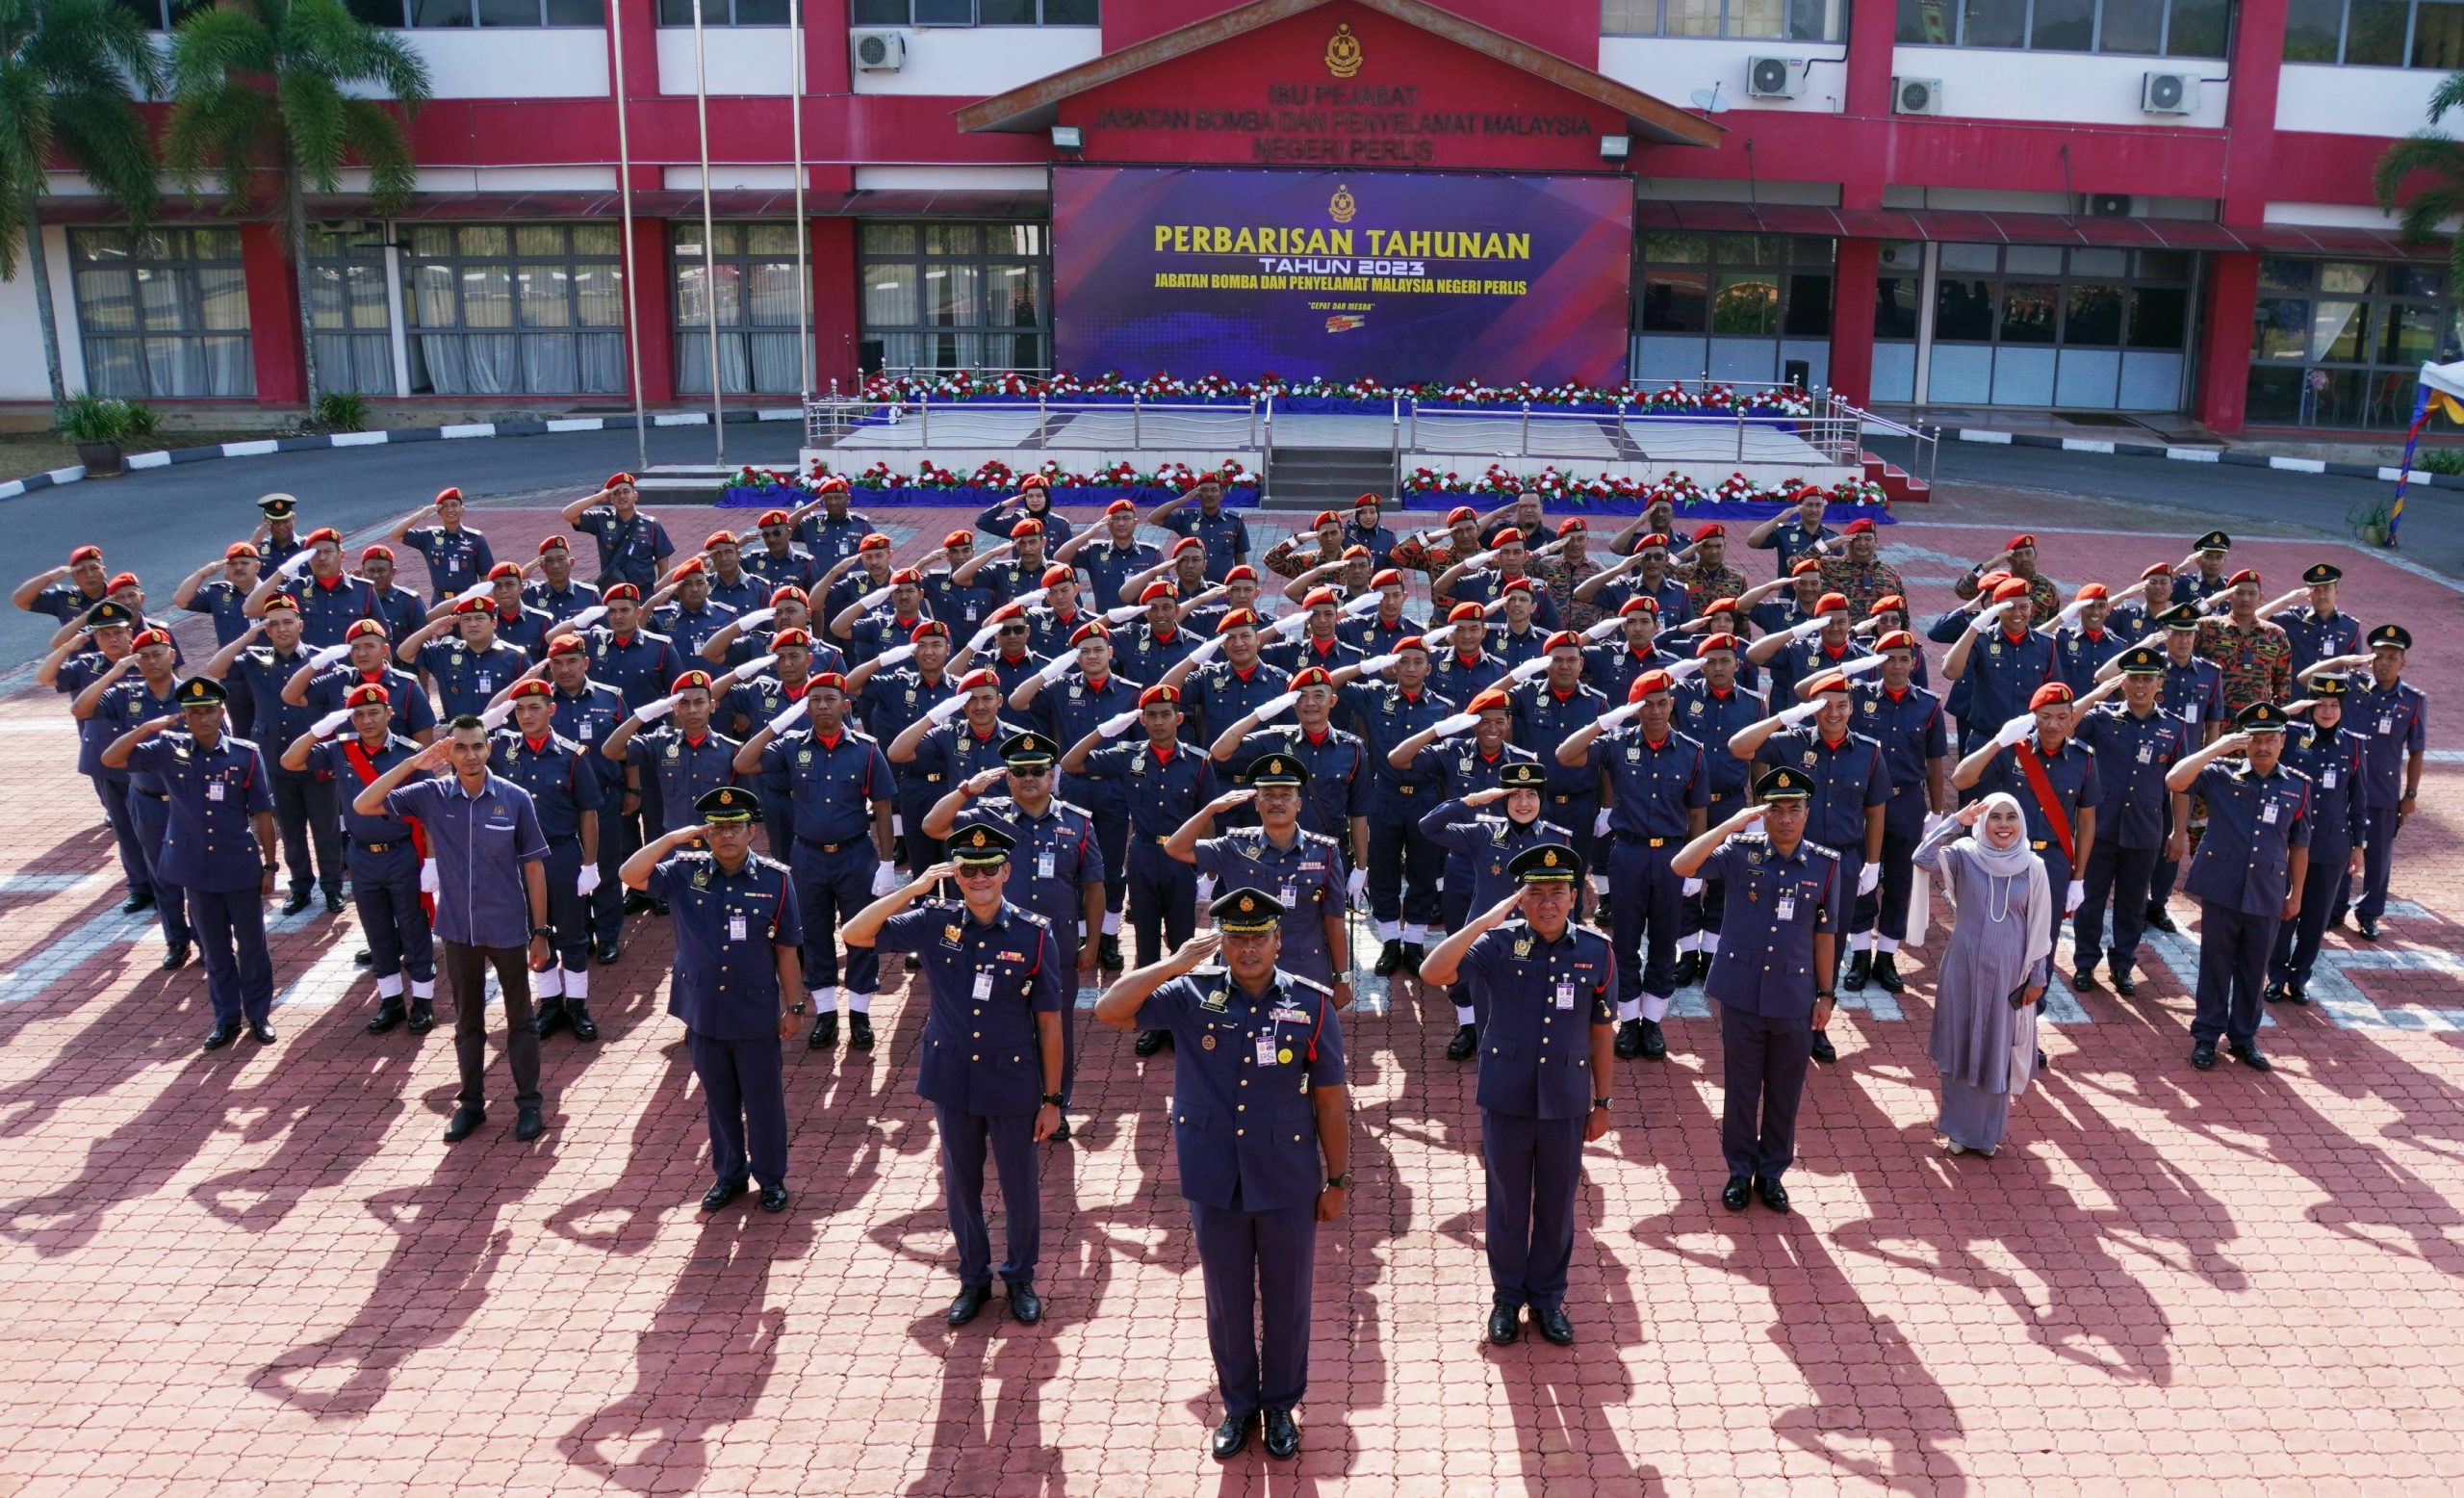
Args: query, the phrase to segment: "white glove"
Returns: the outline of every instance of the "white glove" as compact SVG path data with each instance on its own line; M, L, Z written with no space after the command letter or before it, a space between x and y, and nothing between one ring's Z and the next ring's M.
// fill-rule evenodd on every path
M1384 654L1370 659L1361 663L1359 675L1364 678L1377 677L1399 661L1399 654Z
M2075 620L2092 600L2079 600L2071 603L2061 609L2049 626L2040 627L2050 630L2058 630Z
M1201 662L1223 651L1227 636L1218 635L1199 644L1187 659L1193 663Z
M1615 728L1638 715L1643 705L1639 703L1629 703L1620 706L1602 715L1598 721L1600 729L1604 732Z
M1469 712L1458 712L1441 719L1431 726L1431 733L1438 738L1448 737L1477 726L1480 714Z
M419 876L419 889L424 892L434 896L440 891L440 883L437 865L434 860L431 858L423 860Z
M646 725L658 721L673 711L678 698L673 695L668 695L651 701L636 709L633 715Z
M800 698L773 717L767 725L774 736L787 732L806 719L808 707L808 698Z
M312 725L311 733L317 737L321 738L334 736L348 723L353 710L346 708L324 714Z
M306 571L313 561L313 548L298 553L284 562L278 570L283 577L295 580Z
M1038 680L1044 684L1048 685L1057 681L1076 664L1076 655L1072 652L1060 655L1037 672Z
M2067 916L2076 911L2084 899L2084 881L2073 878L2067 885L2063 915Z
M745 612L739 615L734 622L743 630L757 629L765 624L775 617L777 611L775 607L766 607Z
M1701 894L1705 888L1705 881L1697 877L1687 877L1681 883L1681 896L1692 897Z
M1348 901L1358 901L1365 888L1367 873L1365 867L1355 867L1348 874L1347 888L1347 897Z
M492 732L501 727L509 718L513 710L513 703L509 699L484 710L479 715L482 726Z
M1497 558L1500 554L1498 549L1490 549L1476 554L1470 557L1464 559L1462 563L1467 569L1481 569L1486 567Z
M1793 640L1799 640L1819 633L1824 627L1828 617L1819 615L1792 626L1787 632L1789 637Z
M1009 601L1023 609L1029 608L1041 602L1048 596L1049 586L1040 586L1016 596Z
M1339 612L1342 617L1357 617L1369 615L1376 611L1382 602L1382 594L1377 590L1373 589L1360 596L1348 601L1340 607Z
M1778 716L1784 725L1792 727L1811 718L1821 710L1822 703L1818 698L1784 709Z
M1126 623L1142 616L1146 611L1147 606L1143 604L1131 604L1105 610L1103 616L1108 624L1116 625Z
M877 898L894 892L901 885L898 868L892 864L885 862L878 865L871 883L871 892Z
M2014 746L2025 740L2035 732L2036 720L2033 712L2017 714L2005 721L1997 732L1993 742L1997 748Z
M1107 739L1119 736L1140 721L1140 710L1133 709L1103 720L1098 726L1098 734Z
M1662 668L1673 683L1681 681L1702 671L1706 663L1701 658L1688 658L1675 662Z
M1608 832L1612 814L1610 809L1604 808L1598 812L1595 818L1594 837L1605 836Z
M321 648L311 656L309 663L315 669L321 670L332 666L346 658L350 650L349 643L341 643Z
M1872 893L1878 889L1881 870L1879 864L1867 863L1861 867L1856 891L1859 896Z
M1852 677L1879 670L1886 663L1886 658L1881 655L1868 655L1845 663L1837 668L1843 676Z
M602 882L601 870L596 863L583 864L578 872L577 886L577 895L586 898L594 893Z
M970 693L954 696L934 706L927 713L928 719L937 726L945 725L964 711Z
M997 639L1003 621L997 621L988 624L981 629L970 638L966 649L973 652L980 652Z
M462 590L455 598L456 603L492 596L494 589L493 581L482 580Z
M1519 664L1509 671L1508 676L1517 682L1527 682L1547 672L1551 664L1551 657L1544 655Z
M1296 692L1287 692L1263 702L1252 713L1256 723L1263 724L1282 714L1296 704L1299 694Z
M577 633L587 630L607 614L607 608L603 605L595 605L583 609L565 622L563 629L566 633Z
M887 601L892 593L892 588L889 584L867 591L858 599L858 607L862 609L869 610Z
M1304 611L1292 614L1270 624L1266 633L1271 636L1289 638L1296 635L1307 626L1309 615Z
M1622 625L1622 616L1613 614L1586 628L1582 633L1582 637L1593 642L1605 640L1617 633Z
M1967 626L1971 632L1980 634L1991 633L2004 613L2008 611L2010 605L2007 601L1980 610Z
M1482 603L1482 610L1485 615L1494 616L1502 614L1506 595L1502 594L1497 597Z
M730 674L735 681L746 681L769 671L775 664L777 658L775 652L755 657L738 665Z
M1210 902L1216 882L1213 876L1200 874L1195 881L1194 903L1196 907L1203 908Z
M911 644L895 647L877 656L877 669L885 669L899 664L915 655L915 647Z

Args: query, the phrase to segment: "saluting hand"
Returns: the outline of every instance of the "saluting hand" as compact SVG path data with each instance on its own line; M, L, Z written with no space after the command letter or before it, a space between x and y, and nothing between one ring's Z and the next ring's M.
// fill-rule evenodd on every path
M1220 794L1210 803L1208 808L1209 814L1219 814L1254 800L1256 792L1253 788L1242 788Z
M410 762L410 767L419 770L433 770L445 766L449 762L450 739L441 737L422 747Z
M1462 798L1466 808L1485 806L1503 799L1511 792L1505 787L1492 787L1476 791Z
M1984 800L1978 800L1962 807L1954 814L1954 819L1962 827L1972 828L1982 819L1988 809Z
M907 892L911 895L927 892L943 881L955 877L959 865L953 861L943 861L934 865L907 886Z
M1202 965L1221 948L1222 937L1219 930L1210 930L1193 936L1174 955L1173 960L1179 969L1185 972Z
M1754 803L1745 807L1726 819L1722 826L1732 832L1741 830L1762 819L1768 809L1767 803Z
M1002 782L1008 772L1002 767L994 767L970 776L963 784L962 788L969 798L981 796Z

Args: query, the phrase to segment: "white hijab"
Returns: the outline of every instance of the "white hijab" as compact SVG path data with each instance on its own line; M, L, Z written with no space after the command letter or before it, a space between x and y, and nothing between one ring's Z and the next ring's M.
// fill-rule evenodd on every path
M2023 811L2015 797L2007 792L1995 792L1982 799L1987 812L1955 847L1988 876L1995 918L2007 911L2020 916L2024 932L2023 968L2032 969L2051 951L2052 932L2049 885L2041 858L2027 845ZM1988 830L1993 811L2008 808L2017 829L2005 843L1994 844Z

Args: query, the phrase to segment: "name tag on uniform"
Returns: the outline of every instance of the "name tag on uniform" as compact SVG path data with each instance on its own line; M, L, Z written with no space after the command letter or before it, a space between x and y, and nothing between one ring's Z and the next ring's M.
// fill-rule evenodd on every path
M1049 849L1039 853L1037 861L1037 877L1040 879L1050 879L1055 877L1055 856Z
M1271 1032L1262 1032L1255 1037L1255 1052L1257 1065L1270 1066L1276 1064L1276 1050L1275 1038Z
M2271 799L2262 803L2260 818L2263 824L2273 825L2278 821L2278 805L2274 800Z
M1777 900L1775 912L1777 919L1785 921L1793 919L1796 902L1795 896L1792 892L1780 895Z
M1296 888L1292 883L1285 883L1279 886L1278 894L1279 903L1288 911L1294 908L1298 902Z
M972 996L978 1000L988 999L992 994L993 975L988 971L979 969L974 976L972 991Z
M2384 736L2394 732L2392 715L2381 715L2377 720L2375 732L2379 735Z
M2333 789L2338 782L2339 774L2338 770L2332 767L2323 769L2321 781L2323 788Z
M475 689L481 691L493 691L493 673L483 671L475 674Z
M206 796L209 801L221 802L225 796L225 784L218 779L206 783Z
M586 717L578 726L577 736L583 742L589 742L594 736L595 723Z
M1575 1005L1576 986L1571 983L1562 982L1555 985L1553 1002L1556 1009L1563 1011L1572 1009Z
M2194 705L2184 708L2182 714L2188 724L2195 726L2199 721L2200 717L2200 709Z
M2138 747L2137 756L2137 762L2143 765L2152 763L2152 744L2143 743Z
M747 919L741 913L730 915L728 922L728 936L731 941L745 941L748 936Z

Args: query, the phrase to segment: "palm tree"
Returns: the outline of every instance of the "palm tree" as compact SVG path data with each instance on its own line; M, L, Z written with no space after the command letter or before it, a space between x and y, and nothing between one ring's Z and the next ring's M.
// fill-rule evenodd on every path
M67 404L38 208L49 167L56 158L65 158L140 227L157 204L155 152L137 108L136 89L153 92L162 78L159 61L134 13L108 0L0 0L0 280L14 279L21 246L35 297L54 410Z
M2374 168L2373 188L2380 210L2398 215L2400 238L2408 243L2432 244L2448 237L2451 289L2464 290L2464 236L2446 237L2442 224L2464 214L2464 143L2438 130L2443 116L2464 106L2464 71L2449 74L2432 92L2427 111L2428 128L2394 142L2382 154ZM2418 173L2426 179L2399 208L2399 197L2407 180Z
M350 86L374 86L399 103L403 116L415 115L431 93L425 66L400 37L359 21L340 0L221 0L182 19L173 34L170 70L173 103L165 135L165 159L191 190L209 169L220 181L226 213L244 213L253 205L259 174L270 174L289 253L302 280L297 306L311 409L322 394L308 294L308 194L338 194L344 169L354 160L370 171L372 208L382 215L407 203L416 177L403 121L384 103L346 91Z

